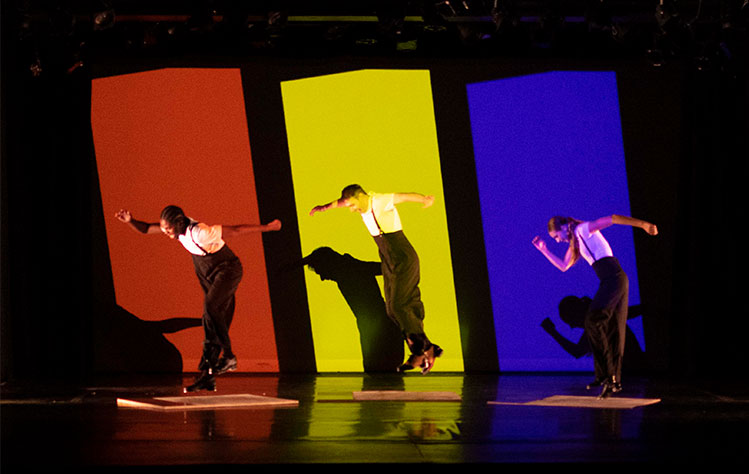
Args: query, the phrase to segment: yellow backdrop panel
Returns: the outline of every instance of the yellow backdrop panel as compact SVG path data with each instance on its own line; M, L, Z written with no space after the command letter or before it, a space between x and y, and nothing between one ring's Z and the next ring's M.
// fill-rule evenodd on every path
M435 366L435 371L463 371L463 365L441 173L429 71L415 70L363 70L289 81L281 83L289 149L303 256L320 247L327 246L342 254L347 253L360 260L379 261L377 248L358 214L352 214L346 209L335 209L309 217L310 208L338 198L343 187L354 182L370 192L416 192L435 195L435 205L425 209L418 203L406 203L399 205L404 231L420 256L422 298L426 309L425 332L430 339L444 348L445 353ZM334 281L323 281L312 271L305 272L317 366L321 372L362 371L362 354L355 319Z

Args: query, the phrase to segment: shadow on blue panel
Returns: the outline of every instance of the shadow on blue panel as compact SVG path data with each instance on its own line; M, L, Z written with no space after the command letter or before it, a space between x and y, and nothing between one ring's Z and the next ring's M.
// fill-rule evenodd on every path
M533 236L542 235L555 253L563 255L567 245L550 241L546 229L547 219L558 214L586 221L612 214L630 215L627 181L615 72L556 71L541 74L470 84L467 88L473 141L500 367L504 371L591 371L594 365L589 357L572 355L548 330L551 322L559 336L573 343L580 342L583 330L564 323L560 316L559 304L567 296L592 297L599 284L592 268L582 259L566 273L558 271L532 245ZM632 228L615 225L603 232L630 279L630 305L640 305ZM644 350L641 315L630 314L629 326L632 333L630 348Z

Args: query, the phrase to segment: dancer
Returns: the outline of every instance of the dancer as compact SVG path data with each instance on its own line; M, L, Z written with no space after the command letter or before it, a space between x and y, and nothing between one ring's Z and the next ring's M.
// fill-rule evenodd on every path
M599 287L587 311L585 319L585 330L588 335L594 359L595 380L587 388L602 386L599 398L604 398L621 390L621 370L624 351L628 306L629 284L628 278L613 253L610 246L600 231L614 224L625 225L641 228L651 235L657 235L658 231L654 224L627 216L612 215L586 222L569 217L552 217L548 223L548 231L551 238L558 242L570 242L564 257L560 258L550 251L541 237L537 235L533 240L533 244L555 267L564 272L573 266L581 256L592 266L600 281Z
M406 202L414 202L421 203L425 209L433 204L434 196L427 196L416 193L391 193L387 194L367 193L356 183L343 188L340 198L323 205L316 206L310 211L310 215L335 208L348 208L353 212L359 213L378 247L382 267L387 315L398 325L411 353L407 361L397 368L399 372L420 368L423 375L432 370L435 360L443 351L439 346L430 342L423 329L424 309L419 290L420 271L418 255L404 234L396 205Z
M202 357L198 367L200 374L192 385L185 388L185 393L204 389L215 391L216 387L215 377L229 371L234 371L237 367L237 359L232 351L229 330L235 307L235 294L243 274L242 264L239 259L224 242L223 237L258 232L279 231L282 223L276 219L265 225L216 225L210 226L186 216L181 208L172 205L164 208L161 214L159 223L150 223L136 220L128 210L123 209L117 212L115 217L142 234L152 234L163 233L171 239L178 240L192 256L195 271L205 295L202 321L205 335Z

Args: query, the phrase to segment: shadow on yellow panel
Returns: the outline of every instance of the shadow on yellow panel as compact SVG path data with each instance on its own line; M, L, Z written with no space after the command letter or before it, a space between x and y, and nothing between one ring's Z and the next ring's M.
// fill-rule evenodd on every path
M309 217L310 208L338 198L343 187L356 182L368 192L416 192L436 196L434 205L425 209L418 203L405 203L398 206L405 233L419 255L421 263L421 291L426 313L424 324L426 333L431 340L444 348L444 354L435 367L434 371L463 371L463 365L435 122L429 71L415 70L362 70L351 72L282 82L283 102L302 249L305 256L322 246L364 262L379 262L377 247L358 214L353 214L346 209L335 209ZM314 271L306 271L306 276L311 322L318 369L323 372L362 370L362 345L355 315L337 283L331 280L322 281Z

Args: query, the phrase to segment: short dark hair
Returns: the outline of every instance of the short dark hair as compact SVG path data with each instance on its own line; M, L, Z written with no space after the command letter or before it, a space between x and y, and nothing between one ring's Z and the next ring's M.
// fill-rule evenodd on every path
M184 212L180 207L173 205L169 205L164 208L161 213L160 219L172 226L176 234L180 235L184 234L189 224L190 220L189 218L185 216Z
M341 195L341 199L347 199L355 196L360 193L367 194L364 190L360 185L356 184L352 184L343 188Z

